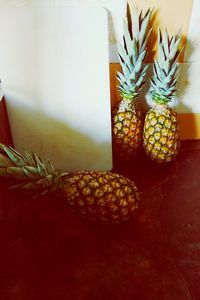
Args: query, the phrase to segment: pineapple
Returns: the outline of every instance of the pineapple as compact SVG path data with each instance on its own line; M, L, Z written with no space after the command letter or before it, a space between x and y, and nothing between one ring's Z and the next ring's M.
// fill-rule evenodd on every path
M158 34L159 48L158 59L155 59L153 70L153 78L151 81L151 85L148 97L149 97L152 108L148 112L145 118L143 137L143 143L146 154L155 162L160 163L171 162L177 155L180 147L179 134L179 128L177 114L170 106L175 97L177 86L178 76L180 72L180 66L177 61L181 52L180 47L181 37L179 32L170 38L166 30L163 36L160 30Z
M137 154L142 145L142 140L143 120L141 111L135 107L134 102L135 99L138 95L143 85L148 66L143 64L146 56L146 44L151 30L149 30L149 23L152 12L149 8L143 17L143 11L139 13L136 7L132 16L132 38L128 26L128 21L124 21L124 47L118 41L118 55L122 71L117 73L117 78L119 82L118 88L120 93L121 99L119 103L114 109L112 116L113 149L114 155L124 160L130 160Z
M27 152L22 155L12 148L4 145L0 143L0 176L7 177L15 181L15 184L11 187L15 189L20 188L24 190L31 190L42 195L51 192L59 192L58 194L63 196L71 208L79 213L88 217L92 220L98 220L103 222L120 223L118 222L128 220L131 215L133 215L138 206L140 195L134 183L130 180L118 174L110 172L102 172L88 171L69 173L63 173L54 169L54 168L50 161L44 162L35 154L31 154Z

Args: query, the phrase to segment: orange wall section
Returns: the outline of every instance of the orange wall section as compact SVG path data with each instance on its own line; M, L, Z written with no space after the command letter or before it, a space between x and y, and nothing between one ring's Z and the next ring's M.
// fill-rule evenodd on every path
M200 139L200 113L179 113L178 116L180 127L180 137L182 140L191 139Z
M116 104L120 101L120 96L118 90L118 81L116 77L117 71L119 71L121 69L120 64L116 63L111 63L110 66L110 82L111 98L111 107L114 108Z

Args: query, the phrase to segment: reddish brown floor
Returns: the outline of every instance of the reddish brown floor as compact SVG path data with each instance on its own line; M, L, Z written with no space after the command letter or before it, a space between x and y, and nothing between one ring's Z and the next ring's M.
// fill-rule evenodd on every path
M93 224L81 219L69 211L64 201L53 198L28 199L25 195L7 192L5 184L1 182L0 205L0 299L9 300L96 300L200 300L200 141L196 142L183 142L181 151L176 161L170 166L157 166L150 162L143 155L128 168L122 165L115 166L115 170L135 180L142 193L142 203L137 215L128 222L123 224L110 226Z

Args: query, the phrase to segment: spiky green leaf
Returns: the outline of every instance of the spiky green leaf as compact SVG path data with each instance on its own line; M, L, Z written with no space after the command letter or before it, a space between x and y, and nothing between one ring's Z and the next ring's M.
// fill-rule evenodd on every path
M27 179L27 177L25 173L23 171L23 167L8 167L7 169L7 173L11 175L12 175L13 178L16 178L21 180L26 179Z
M128 25L126 21L124 19L124 37L126 49L127 49L127 53L129 53L129 55L132 51L132 41L128 27Z
M146 50L142 51L144 52L141 52L139 56L135 65L135 68L134 69L136 73L139 73L141 70L142 66L144 63L144 59L146 54Z
M29 166L25 166L24 168L23 166L23 170L24 174L28 177L27 178L34 180L36 180L41 177L40 176L38 173L37 169L33 167Z
M133 7L135 8L131 11L132 21L132 32L134 37L138 40L139 33L140 31L139 16L139 12L137 8L138 7Z
M2 150L9 158L12 162L14 164L17 166L24 166L26 164L23 157L22 158L21 154L12 148L10 147L5 146L7 145L1 144L0 145L0 149L2 149Z
M121 84L125 83L127 79L126 79L122 73L118 71L117 73L117 77Z
M33 154L29 153L28 151L24 150L24 159L26 160L27 164L27 165L31 166L36 167L36 163L33 157Z
M179 65L177 61L180 54L180 43L181 39L179 34L175 36L170 38L166 30L163 36L161 30L158 31L159 49L159 56L157 61L155 58L153 70L154 74L151 83L150 93L155 101L166 103L170 101L174 98L176 92L177 86L177 81L180 71Z
M145 18L141 18L141 24L139 33L138 38L139 46L140 50L141 48L146 46L146 42L148 37L147 32L148 28L151 15L152 11L153 10L148 9L148 10L145 16L143 17Z
M41 177L44 176L48 175L48 173L44 162L34 153L33 156L37 166L38 173L39 173Z
M117 73L117 78L119 82L119 86L118 88L121 93L121 96L131 98L131 93L133 93L132 97L133 96L137 95L140 88L143 85L147 69L148 68L144 68L144 63L146 55L146 43L149 36L149 24L152 10L148 9L144 15L142 11L139 13L137 9L134 9L134 11L131 11L132 31L132 36L129 30L128 22L127 18L124 22L124 32L123 36L124 40L124 46L118 41L118 53L119 61L123 72Z
M13 166L14 165L10 159L6 157L4 157L6 156L0 153L0 167L4 167Z
M169 56L169 60L172 61L173 61L175 57L177 57L179 53L179 49L181 38L179 37L174 44L171 45L170 53Z
M49 160L47 160L46 167L46 168L48 172L48 174L55 174L55 170L53 165L51 161Z

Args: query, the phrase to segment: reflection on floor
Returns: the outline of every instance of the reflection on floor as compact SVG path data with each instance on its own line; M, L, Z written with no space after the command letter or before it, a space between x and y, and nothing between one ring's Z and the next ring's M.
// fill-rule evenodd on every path
M27 196L7 191L5 184L1 183L0 204L0 282L1 300L30 300L34 299L77 300L171 300L200 299L200 167L200 141L182 142L181 151L175 162L168 166L158 166L154 164L141 154L140 159L128 166L115 162L115 171L127 176L135 181L142 193L142 201L138 214L127 223L112 226L92 224L81 219L67 209L64 201L47 197L31 200Z

